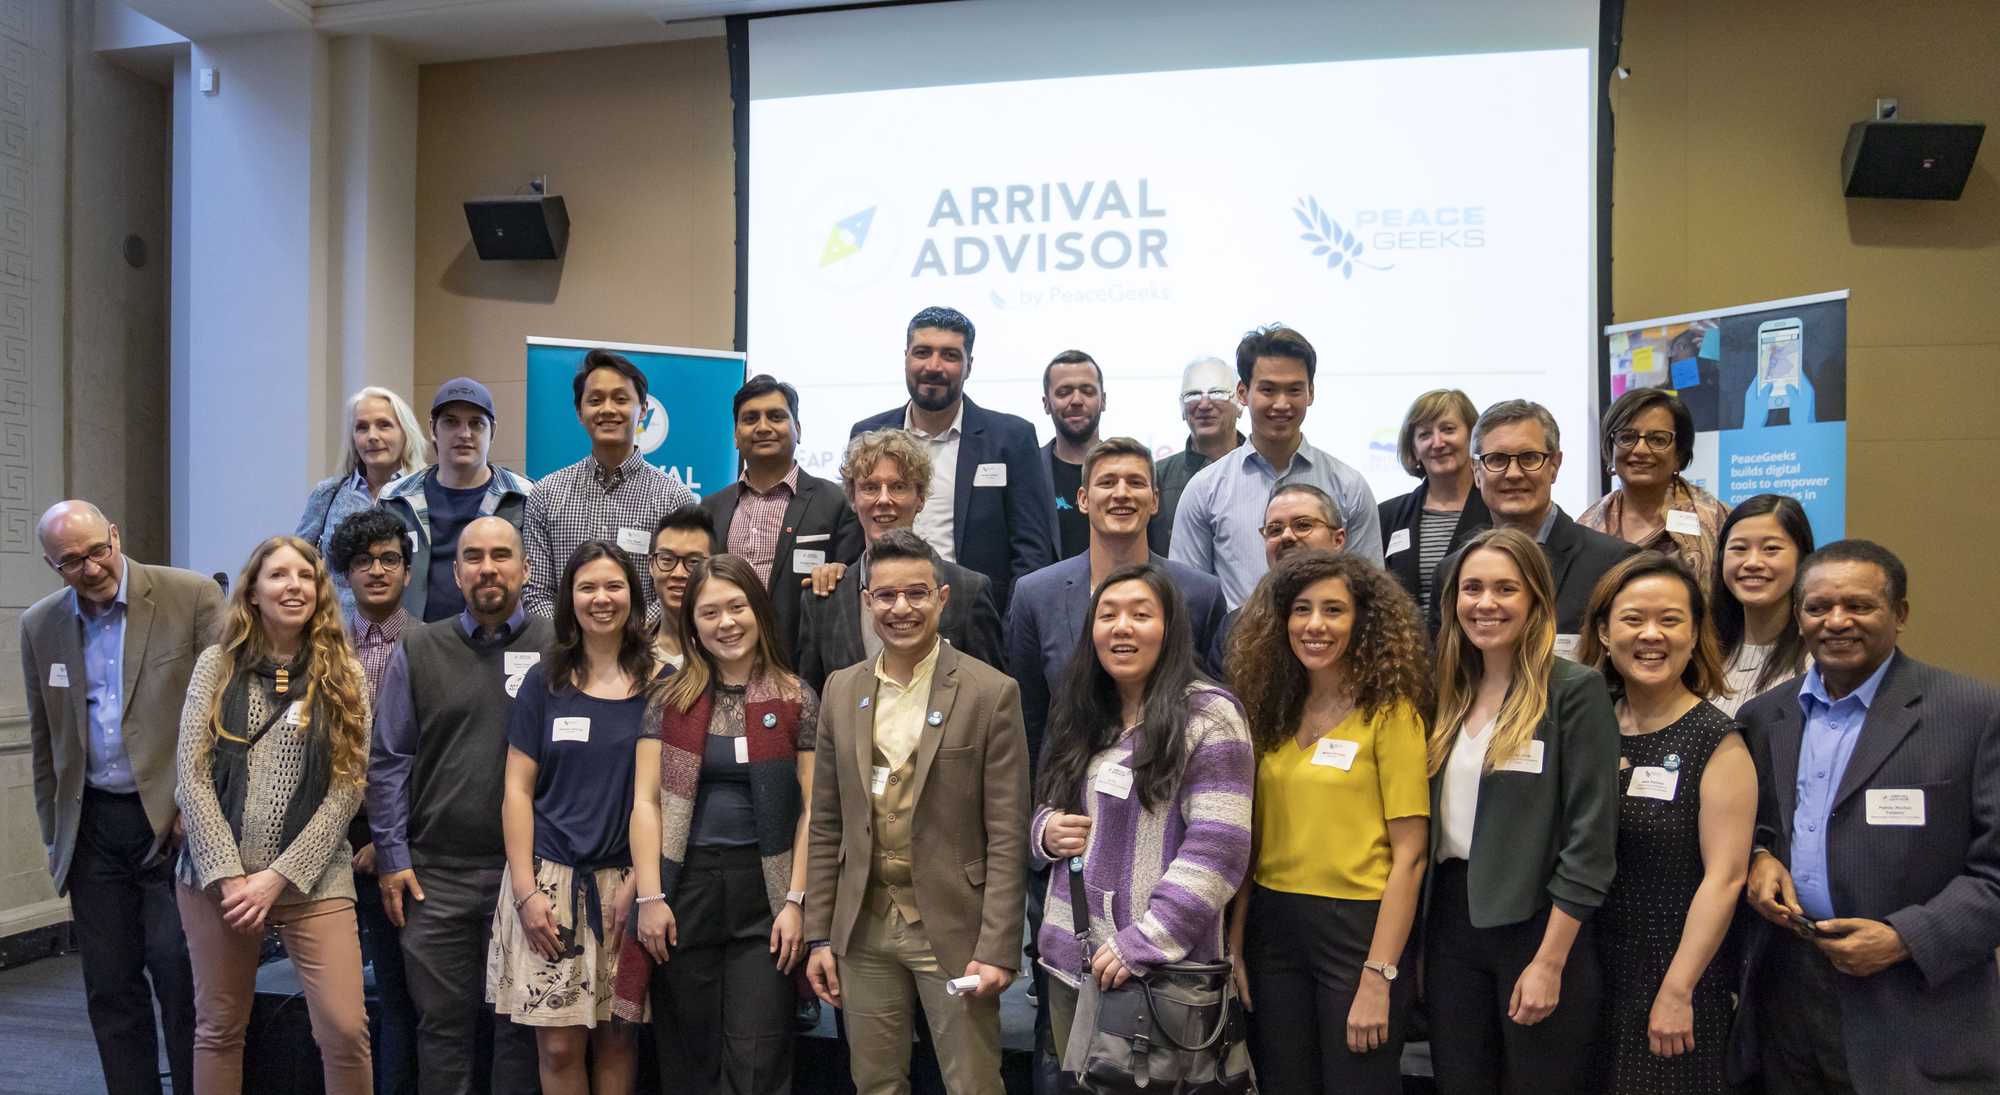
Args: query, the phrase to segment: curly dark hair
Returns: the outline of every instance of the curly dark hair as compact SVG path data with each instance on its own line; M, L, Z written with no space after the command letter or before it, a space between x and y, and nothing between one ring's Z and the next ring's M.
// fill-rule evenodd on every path
M328 560L334 573L345 574L351 569L352 560L377 543L387 540L395 540L399 550L408 555L409 547L406 537L406 527L398 517L378 505L357 512L344 519L336 528L328 546Z
M1287 626L1293 603L1309 586L1326 579L1343 580L1354 603L1355 625L1343 658L1357 709L1364 719L1373 719L1400 703L1408 703L1427 727L1432 711L1432 684L1428 645L1416 606L1399 581L1378 566L1353 555L1304 550L1287 556L1265 576L1245 604L1228 640L1225 664L1231 688L1244 703L1253 744L1261 754L1279 747L1294 735L1310 689L1308 675L1292 650Z

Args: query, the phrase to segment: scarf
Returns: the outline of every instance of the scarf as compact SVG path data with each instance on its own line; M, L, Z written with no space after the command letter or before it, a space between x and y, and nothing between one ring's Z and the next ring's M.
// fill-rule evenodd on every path
M239 667L224 690L219 715L221 731L214 739L211 761L213 789L233 835L240 845L249 778L249 756L256 743L288 717L294 703L303 699L310 662L309 652L303 651L287 665L265 659L253 667ZM304 769L285 809L281 831L280 848L290 846L322 803L331 782L333 763L329 724L323 701L315 700L310 716ZM252 688L262 696L268 713L261 726L250 726L249 708Z

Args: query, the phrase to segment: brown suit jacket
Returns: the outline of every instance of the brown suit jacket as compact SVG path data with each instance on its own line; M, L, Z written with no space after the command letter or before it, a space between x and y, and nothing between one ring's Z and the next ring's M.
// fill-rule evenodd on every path
M167 834L177 813L175 756L181 713L194 663L202 650L213 641L222 611L222 596L214 580L186 570L143 564L127 557L127 614L121 663L122 727L125 747L148 818L158 839ZM86 683L81 631L66 588L42 598L23 613L20 624L21 652L28 704L36 806L44 844L54 846L50 867L58 894L67 892L67 878L74 852L88 761ZM50 666L66 664L69 688L50 685Z
M971 960L1016 971L1021 965L1029 810L1028 763L1018 685L1001 672L944 644L939 653L928 709L943 714L940 726L926 725L912 764L915 806L911 855L915 898L929 941L946 975L957 977ZM869 789L874 733L875 661L870 659L832 673L822 695L816 747L805 920L806 939L830 941L836 955L845 953L870 880L873 817Z

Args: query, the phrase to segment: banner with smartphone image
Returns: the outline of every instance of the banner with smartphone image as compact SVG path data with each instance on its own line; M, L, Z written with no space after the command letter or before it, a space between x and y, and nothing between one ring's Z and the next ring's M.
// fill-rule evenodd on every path
M1762 492L1797 497L1810 517L1817 542L1830 542L1845 535L1846 457L1846 290L1605 327L1611 369L1602 407L1634 388L1659 387L1674 390L1693 415L1696 431L1695 457L1683 475L1731 505Z

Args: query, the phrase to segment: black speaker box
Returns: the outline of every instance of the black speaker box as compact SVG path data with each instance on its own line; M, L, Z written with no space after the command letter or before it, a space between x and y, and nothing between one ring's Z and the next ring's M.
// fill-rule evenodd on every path
M570 223L562 196L527 195L473 199L464 203L468 224L479 258L483 260L548 260L561 258L565 248Z
M1850 128L1842 159L1843 190L1847 197L1947 200L1959 200L1970 173L1985 130L1984 123L1931 123L1896 121L1857 122Z

